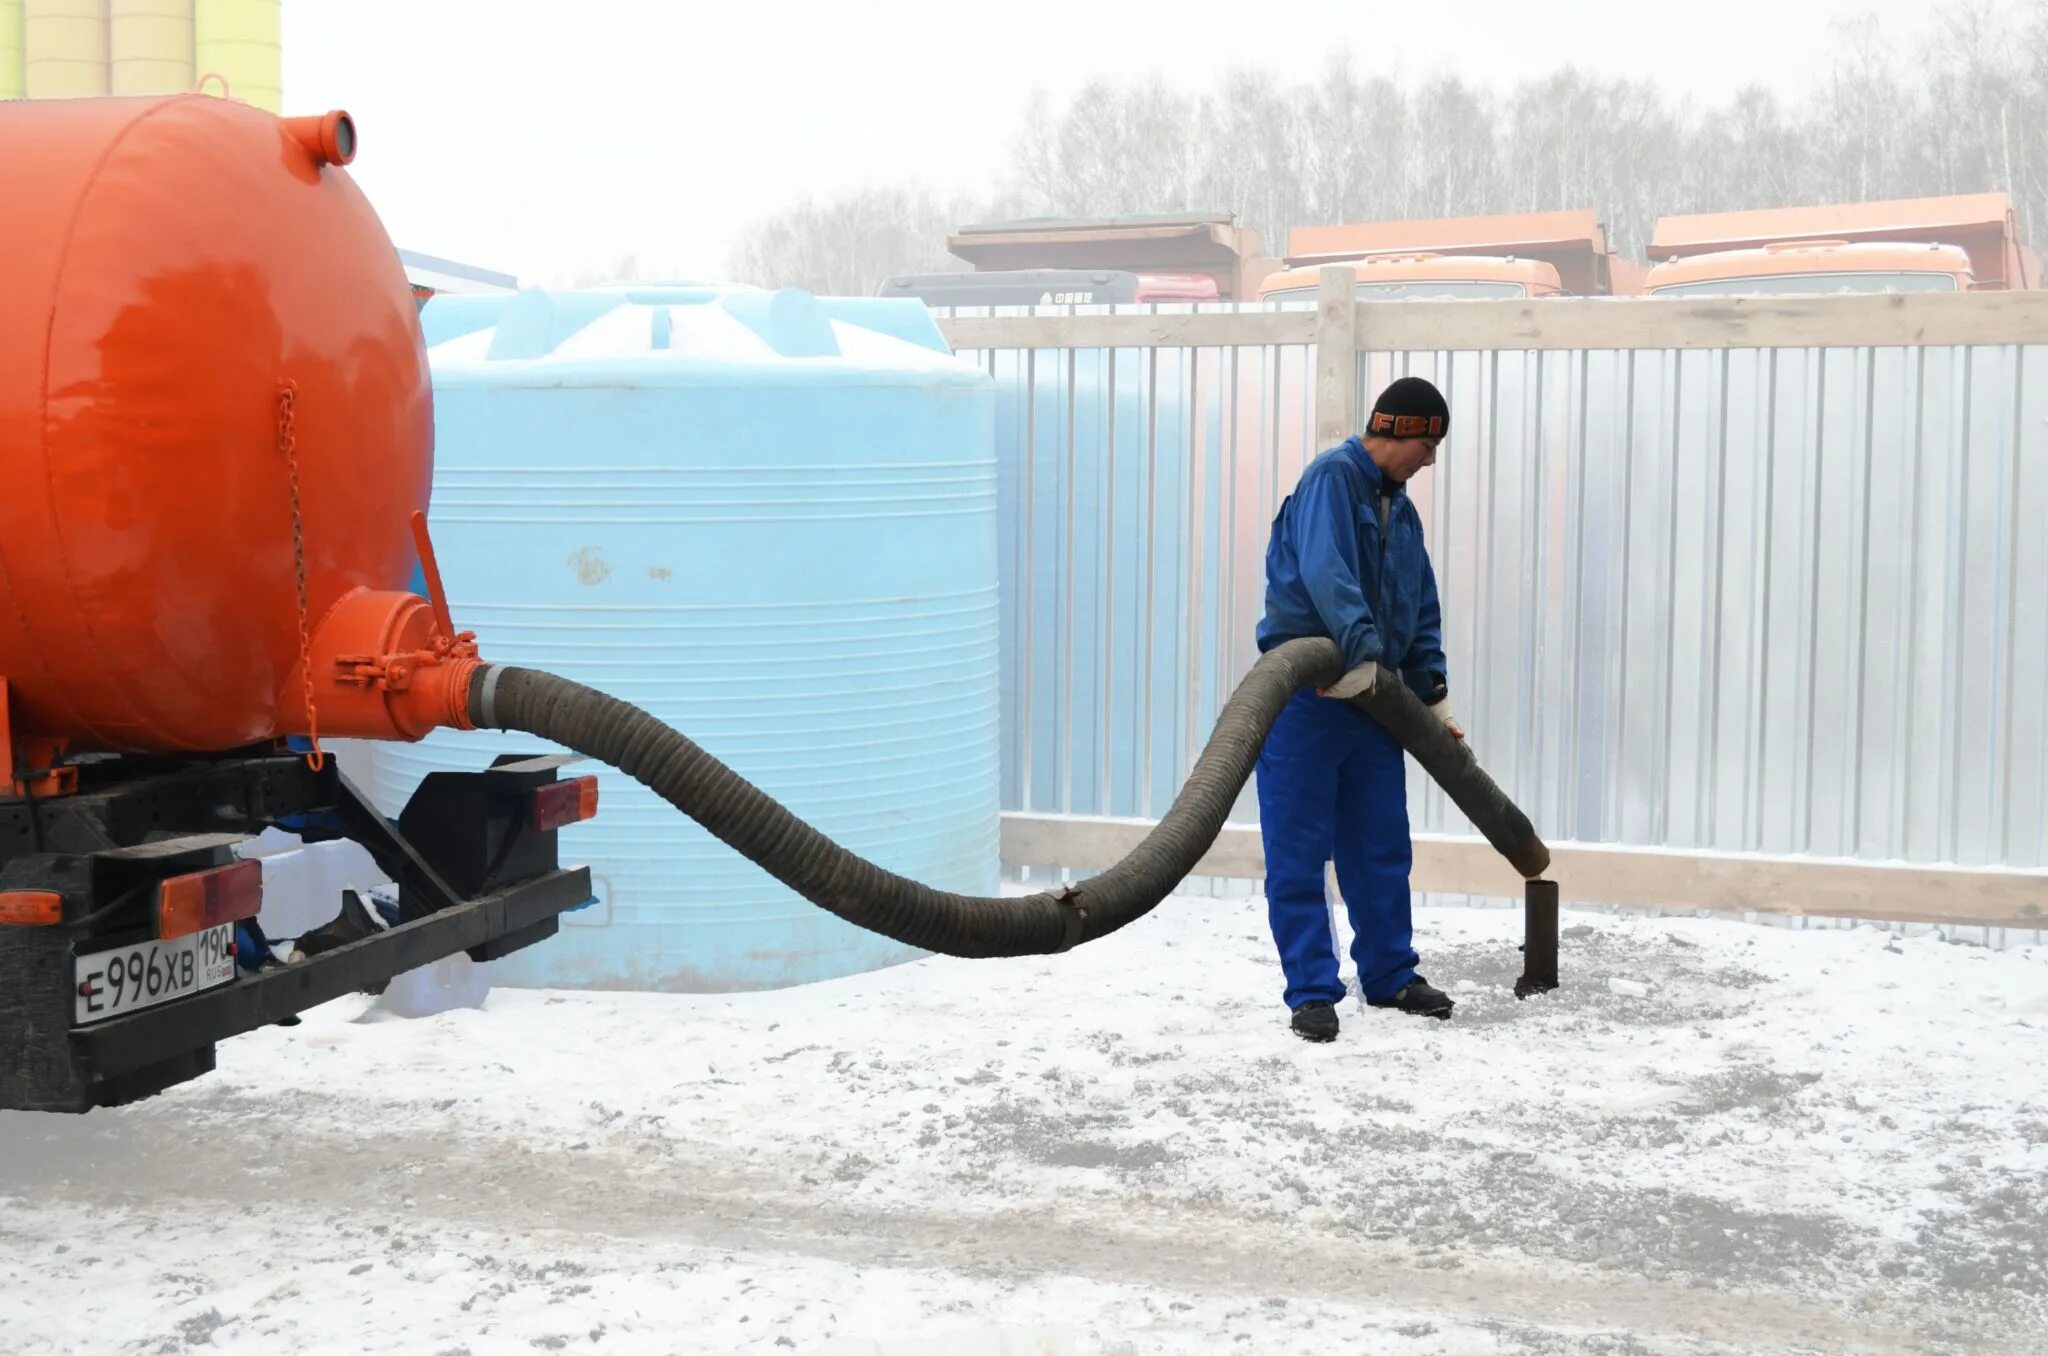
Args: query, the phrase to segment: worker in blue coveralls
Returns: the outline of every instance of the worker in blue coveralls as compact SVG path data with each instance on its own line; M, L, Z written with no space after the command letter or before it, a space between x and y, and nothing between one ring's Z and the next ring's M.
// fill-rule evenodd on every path
M1465 736L1451 715L1437 588L1418 513L1404 488L1415 472L1432 464L1449 426L1449 408L1435 385L1413 376L1393 382L1374 403L1365 433L1321 454L1308 466L1274 520L1267 556L1266 609L1256 635L1262 653L1290 639L1315 636L1336 640L1348 672L1330 688L1298 692L1278 719L1262 750L1256 770L1271 930L1283 965L1292 1030L1309 1041L1333 1041L1340 1030L1335 1006L1343 997L1324 864L1334 859L1338 888L1349 912L1360 995L1369 1006L1448 1019L1453 1001L1415 972L1409 880L1412 862L1403 748L1386 728L1344 699L1365 690L1384 666L1431 708L1457 739Z

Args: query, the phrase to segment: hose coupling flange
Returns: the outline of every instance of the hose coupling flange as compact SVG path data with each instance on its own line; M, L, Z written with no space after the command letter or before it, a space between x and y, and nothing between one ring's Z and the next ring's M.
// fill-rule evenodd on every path
M1064 909L1064 933L1062 942L1053 954L1063 954L1083 941L1088 917L1087 907L1081 900L1079 891L1075 886L1067 885L1054 894L1052 899Z

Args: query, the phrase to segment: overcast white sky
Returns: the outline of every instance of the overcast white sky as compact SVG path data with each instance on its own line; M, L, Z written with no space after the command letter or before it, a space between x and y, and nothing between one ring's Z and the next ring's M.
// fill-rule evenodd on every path
M284 88L288 113L346 107L357 117L364 147L354 170L400 246L551 282L633 253L645 272L719 277L732 239L747 221L800 196L874 182L921 181L940 188L982 188L1001 159L1034 85L1058 95L1096 77L1156 72L1173 83L1198 89L1235 64L1313 75L1331 50L1411 80L1441 68L1500 85L1574 61L1588 70L1652 78L1673 91L1708 103L1751 81L1794 95L1827 61L1832 18L1875 12L1895 37L1919 33L1938 4L1899 0L1725 0L1704 6L1645 0L1223 0L1018 0L562 0L288 0L284 7Z

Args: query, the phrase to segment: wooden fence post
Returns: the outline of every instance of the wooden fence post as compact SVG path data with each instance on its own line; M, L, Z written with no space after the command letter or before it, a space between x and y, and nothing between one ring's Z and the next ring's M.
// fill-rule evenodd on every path
M1355 268L1342 265L1326 265L1321 268L1316 338L1316 452L1337 445L1359 432L1357 374L1358 332L1358 307L1355 289Z

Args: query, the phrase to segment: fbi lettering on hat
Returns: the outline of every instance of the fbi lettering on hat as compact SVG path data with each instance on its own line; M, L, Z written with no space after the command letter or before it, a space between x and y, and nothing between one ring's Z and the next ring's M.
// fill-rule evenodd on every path
M1397 438L1426 437L1443 437L1446 420L1440 416L1399 415L1377 412L1370 418L1369 433Z
M1443 439L1448 433L1449 413L1447 402L1434 385L1422 378L1406 377L1393 382L1379 395L1369 416L1366 431L1368 435L1398 439L1423 438Z

